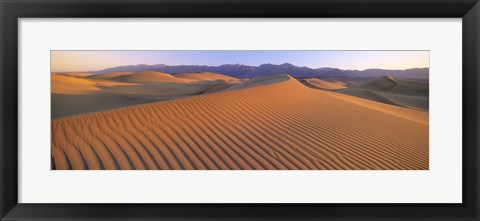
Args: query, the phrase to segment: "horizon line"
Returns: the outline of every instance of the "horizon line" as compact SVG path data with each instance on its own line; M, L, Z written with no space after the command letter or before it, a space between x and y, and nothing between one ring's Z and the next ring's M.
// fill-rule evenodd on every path
M110 67L104 69L88 71L50 71L53 72L59 73L72 72L85 73L96 72L105 70L113 68L131 66L139 66L143 65L148 66L160 65L173 66L200 66L213 67L217 67L225 65L234 65L243 66L258 67L262 65L268 64L275 65L280 65L289 64L298 67L305 67L313 70L325 68L329 68L342 70L347 71L362 71L375 69L384 70L398 70L403 71L411 69L423 69L428 68L429 70L429 67L414 67L402 69L395 69L375 68L375 67L363 69L344 69L333 67L325 67L313 68L306 66L298 66L291 63L286 62L281 64L268 63L264 63L257 66L237 63L231 63L223 64L215 66L213 65L191 64L185 64L171 65L163 63L153 64L136 64L125 65Z

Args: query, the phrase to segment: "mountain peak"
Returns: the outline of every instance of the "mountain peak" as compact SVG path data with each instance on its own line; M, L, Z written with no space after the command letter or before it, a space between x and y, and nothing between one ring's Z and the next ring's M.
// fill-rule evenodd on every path
M372 78L378 78L384 76L391 76L395 78L418 79L429 79L429 68L419 68L403 70L368 69L363 71L355 70L344 70L330 67L314 68L296 66L290 63L276 64L267 63L256 66L251 66L237 63L235 64L225 64L217 66L195 65L176 65L158 64L150 65L146 64L130 65L108 68L103 70L88 72L92 74L98 74L116 72L130 72L151 71L162 72L170 74L204 72L212 72L238 78L250 78L274 74L288 73L295 78L328 77L349 77Z
M294 65L290 63L284 63L279 66L288 67L294 67Z

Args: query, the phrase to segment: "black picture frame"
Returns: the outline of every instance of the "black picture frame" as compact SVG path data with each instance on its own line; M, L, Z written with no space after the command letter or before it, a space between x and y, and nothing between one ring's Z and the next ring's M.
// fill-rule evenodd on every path
M308 220L479 220L479 111L479 98L480 8L479 0L284 0L148 0L138 1L132 0L102 1L82 0L0 0L1 29L0 92L1 113L0 124L1 161L0 166L0 214L1 220L188 220L208 220L212 219L223 220ZM214 18L241 17L278 18L309 17L360 17L383 18L399 17L414 18L436 18L451 17L462 18L463 68L463 204L457 204L30 204L18 203L18 78L18 18L75 18L77 17L99 18L138 17L210 17Z

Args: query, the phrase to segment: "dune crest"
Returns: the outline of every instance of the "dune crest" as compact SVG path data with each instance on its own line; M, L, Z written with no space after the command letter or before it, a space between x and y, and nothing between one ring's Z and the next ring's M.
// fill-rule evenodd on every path
M306 82L315 87L321 89L329 90L333 90L347 88L345 85L340 82L338 82L334 83L323 80L321 80L317 78L310 78L305 80Z
M158 72L150 71L144 71L142 72L137 72L130 74L123 75L115 78L115 81L126 82L134 83L151 82L155 82L174 83L187 83L192 81L175 77L170 74Z
M250 79L242 83L228 88L223 91L229 91L234 90L243 89L260 86L264 85L273 84L286 81L293 79L290 75L286 74L277 74L273 75L270 75L262 76Z
M70 72L66 73L59 73L56 75L61 75L73 77L86 77L91 76L93 75L89 73L75 72Z
M132 72L109 72L111 73L98 74L92 75L87 78L94 79L111 79L127 75L134 73Z
M96 86L96 83L88 80L71 76L65 75L55 74L51 74L51 93L60 94L91 94L101 90Z
M106 169L217 170L252 170L256 169L277 170L291 169L296 170L324 169L335 170L373 170L384 169L413 170L424 170L429 168L428 131L428 113L386 105L357 98L351 99L346 95L337 95L333 92L308 88L286 74L250 80L240 85L229 87L227 91L157 103L148 104L60 119L52 120L52 156L54 169Z
M230 81L238 81L239 79L225 75L211 72L197 72L193 73L187 73L175 74L174 76L178 78L186 79L194 81L213 81L217 80Z

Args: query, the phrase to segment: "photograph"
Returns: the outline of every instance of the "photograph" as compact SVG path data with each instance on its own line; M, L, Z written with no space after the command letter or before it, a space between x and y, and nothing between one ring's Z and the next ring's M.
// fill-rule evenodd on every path
M422 50L202 50L50 50L51 124L51 170L429 170L429 83L430 51Z
M1 124L0 221L55 220L193 220L246 220L269 221L301 220L360 221L372 220L431 221L435 220L480 221L480 154L480 0L385 0L363 1L341 0L195 1L147 0L96 1L90 0L0 0L0 40Z

